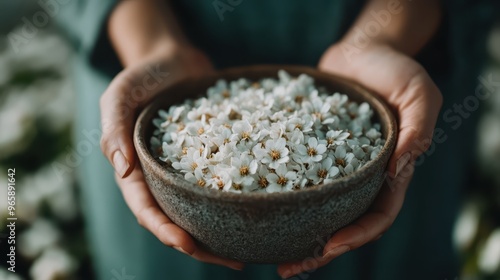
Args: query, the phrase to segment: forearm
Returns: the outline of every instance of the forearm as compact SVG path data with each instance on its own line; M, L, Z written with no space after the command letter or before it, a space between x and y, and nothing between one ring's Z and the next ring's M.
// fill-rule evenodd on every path
M158 0L124 0L119 3L110 16L108 23L108 34L111 42L119 58L124 66L128 66L144 58L157 52L172 53L177 49L182 47L188 45L187 40L182 31L168 3Z
M419 52L432 37L438 29L441 18L441 5L439 0L418 0L414 1L400 0L369 0L354 24L342 39L343 42L355 47L361 51L365 48L375 44L386 44L408 55L412 56Z

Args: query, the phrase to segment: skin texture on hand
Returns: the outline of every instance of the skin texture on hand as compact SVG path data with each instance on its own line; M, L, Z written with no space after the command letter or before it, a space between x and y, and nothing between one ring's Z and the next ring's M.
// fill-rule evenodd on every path
M222 265L238 270L243 268L243 264L213 255L197 247L191 236L185 231L176 225L163 213L150 192L143 175L132 141L133 128L136 116L140 109L152 98L173 83L187 77L200 76L208 74L213 71L212 65L206 57L198 51L190 48L184 48L166 55L153 55L142 61L134 63L116 76L102 96L100 102L103 133L101 140L101 147L104 154L115 168L116 174L116 180L127 204L133 213L137 217L138 223L147 229L163 243L193 257L198 260L210 263Z
M359 53L346 58L340 43L329 48L322 57L318 66L320 70L336 74L353 80L363 85L383 97L393 109L399 123L398 139L395 150L388 164L388 174L389 178L369 210L353 223L335 233L325 246L323 253L323 257L316 260L317 267L323 266L333 259L348 251L353 250L369 242L377 240L392 224L396 218L403 204L407 188L413 175L415 159L426 150L432 139L433 132L442 102L442 95L423 67L410 57L395 50L389 46L373 44ZM301 261L292 263L282 264L278 267L278 273L284 278L306 271Z

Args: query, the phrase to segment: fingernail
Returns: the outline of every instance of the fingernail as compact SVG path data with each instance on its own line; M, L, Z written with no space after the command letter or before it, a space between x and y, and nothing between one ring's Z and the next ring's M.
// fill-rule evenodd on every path
M120 150L117 150L113 155L113 166L116 172L123 178L130 166L130 165L126 159L123 154Z
M334 248L327 252L323 257L325 259L329 260L339 256L349 251L350 249L350 247L346 245L342 245Z
M411 158L411 152L406 152L397 160L396 171L395 177L399 176L398 175L407 164Z

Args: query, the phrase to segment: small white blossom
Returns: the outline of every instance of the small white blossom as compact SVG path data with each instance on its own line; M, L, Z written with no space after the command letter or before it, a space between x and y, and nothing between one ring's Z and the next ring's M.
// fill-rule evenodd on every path
M253 153L255 154L256 158L260 159L261 163L268 165L269 168L276 169L281 165L289 161L289 151L286 145L286 141L284 138L280 138L276 140L270 139L265 142L265 148L259 147L259 145L255 146Z
M231 165L232 169L230 174L232 175L233 180L236 184L240 184L244 186L251 186L254 180L253 176L257 171L258 165L257 161L251 155L247 154L242 154L241 157L233 157L231 160Z
M276 192L280 192L284 189L291 190L294 185L295 181L297 178L297 174L293 171L289 171L284 164L278 167L275 171L275 173L270 173L265 177L269 183L268 187L266 189L268 193Z
M220 80L207 90L207 96L159 111L158 117L152 121L156 128L150 141L152 154L183 175L186 180L200 187L233 192L275 192L290 191L331 182L340 177L352 174L379 154L385 142L380 131L380 125L372 122L373 112L369 104L352 102L346 95L339 93L330 94L326 89L316 87L313 77L303 74L294 78L284 71L278 71L278 79L268 78L253 82L243 78L233 81Z
M333 164L332 158L327 158L322 162L313 164L311 168L306 171L306 175L309 180L311 180L313 184L329 183L335 178L339 175L339 168Z
M328 147L342 145L344 144L346 139L349 137L350 133L345 131L339 130L331 130L326 133L326 138L328 145Z

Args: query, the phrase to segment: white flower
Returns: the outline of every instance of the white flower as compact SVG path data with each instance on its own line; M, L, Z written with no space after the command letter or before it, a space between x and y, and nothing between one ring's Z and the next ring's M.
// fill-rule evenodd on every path
M211 175L212 180L211 181L211 187L215 189L223 190L227 191L230 190L233 185L232 178L231 180L230 174L230 170L231 170L230 166L222 164L218 164L220 165L213 165L209 166L209 172Z
M222 146L222 145L230 143L235 136L229 128L222 126L223 127L213 129L214 134L211 140L216 146ZM217 133L218 129L221 132Z
M299 116L291 118L292 119L287 120L286 124L286 128L289 132L290 131L298 130L305 133L312 131L312 129L314 122L311 116L309 115L305 115L300 117Z
M5 280L22 280L22 278L17 274L13 273L9 271L5 268L6 269L0 269L0 279Z
M500 227L492 232L481 249L478 260L478 264L482 271L492 275L496 272L500 270Z
M41 253L44 249L54 245L60 240L61 234L57 228L53 224L47 220L43 219L37 219L31 226L30 228L22 233L19 238L19 248L22 255L28 258L34 258Z
M360 167L360 163L358 159L354 157L346 164L348 165L344 166L339 166L339 168L343 174L348 175L349 175L355 172ZM351 155L353 155L352 153Z
M313 164L311 168L306 171L307 178L311 180L313 184L329 183L335 178L339 175L339 168L333 165L333 161L331 158L327 158L320 163Z
M331 153L331 157L336 165L340 167L344 168L350 164L351 162L355 157L353 153L351 153L347 152L345 146L339 146L335 149L335 153Z
M260 189L266 189L269 184L269 182L267 180L267 175L269 174L269 170L266 166L262 165L261 164L258 168L255 178L255 180L257 184Z
M234 133L231 138L231 140L239 142L240 141L247 141L247 142L252 140L254 141L258 140L260 136L260 132L254 133L253 134L253 129L251 124L247 121L238 121L233 124L232 128L232 132Z
M261 162L269 166L269 168L275 169L289 161L289 151L286 145L286 141L284 138L280 138L276 140L270 139L265 142L265 148L261 148L260 145L256 145L253 150L253 152L257 159L260 159Z
M346 95L338 93L331 95L325 88L317 87L312 77L304 74L294 77L283 71L279 71L278 78L268 78L257 81L251 81L243 78L233 81L220 80L206 91L208 96L188 101L159 112L159 118L152 120L156 128L151 139L151 150L156 157L170 165L188 181L202 187L233 192L267 192L290 191L332 181L339 177L351 174L378 155L384 145L380 125L372 122L373 112L368 103L351 102Z
M207 167L208 162L207 157L208 153L208 149L200 150L192 147L187 149L187 156L182 158L179 162L172 163L172 167L183 172L193 172L197 169L203 169Z
M323 156L327 149L324 141L318 141L318 139L314 137L310 137L307 142L307 146L303 145L299 145L296 147L297 155L295 158L296 161L309 164L323 160Z
M350 136L349 132L344 131L340 130L331 130L326 133L326 138L328 145L328 147L330 147L334 145L339 146L337 145L342 145L344 144L346 139Z
M185 179L190 182L196 184L201 187L206 187L211 184L211 179L207 179L202 169L196 169L195 168L194 173L189 172L185 174Z
M278 167L275 171L275 173L269 173L266 178L269 184L265 190L270 193L282 191L283 188L289 190L291 190L294 185L295 181L297 178L297 174L293 171L289 171L284 164Z
M77 265L76 261L65 251L61 249L57 248L52 248L45 250L41 257L35 261L30 269L30 276L35 280L43 280L64 279L69 278L76 269Z
M375 129L373 128L372 128L368 130L365 135L372 141L374 142L375 141L381 137L381 133Z
M243 185L244 186L249 186L253 183L254 179L252 176L256 173L258 166L257 160L254 159L251 155L247 154L242 154L241 157L233 157L231 160L231 167L232 167L231 171L232 179L234 183Z

